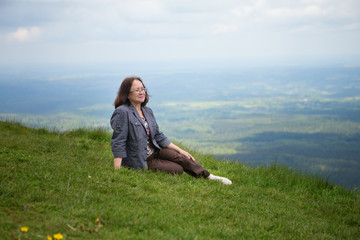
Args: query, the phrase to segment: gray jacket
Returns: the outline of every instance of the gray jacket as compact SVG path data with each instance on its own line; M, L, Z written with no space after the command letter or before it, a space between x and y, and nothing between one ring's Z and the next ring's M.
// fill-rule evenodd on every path
M147 159L147 136L145 127L140 116L134 106L125 104L116 108L112 116L110 121L113 131L111 142L111 146L114 158L122 158L122 165L131 168L138 169L147 168L146 157ZM150 129L150 137L153 144L157 149L164 148L170 143L170 140L160 131L152 111L150 108L145 106L142 110Z

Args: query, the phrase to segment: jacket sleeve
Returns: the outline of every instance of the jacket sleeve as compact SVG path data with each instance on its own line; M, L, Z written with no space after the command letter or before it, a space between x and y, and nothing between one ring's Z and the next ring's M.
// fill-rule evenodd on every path
M111 141L111 146L114 158L123 158L127 157L126 148L126 143L128 135L128 118L126 112L121 109L117 108L114 112L112 116L110 121L112 129L113 129L113 133Z
M154 115L151 109L149 108L148 108L154 120L153 128L155 128L154 137L154 138L158 145L162 148L164 148L170 144L171 142L159 129L159 127L157 123Z

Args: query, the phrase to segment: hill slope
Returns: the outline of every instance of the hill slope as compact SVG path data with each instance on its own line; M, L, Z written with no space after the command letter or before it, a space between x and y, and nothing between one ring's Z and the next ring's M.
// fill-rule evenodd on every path
M217 182L193 178L185 174L181 176L148 171L136 171L124 169L115 172L112 166L112 156L109 144L110 134L100 130L79 130L63 133L50 132L44 129L35 129L27 128L15 123L0 122L0 201L0 235L2 239L44 239L57 233L61 233L65 239L269 239L360 239L360 195L309 176L304 176L289 170L276 166L265 168L249 168L237 163L223 162L190 150L197 160L212 173L227 176L234 182L230 187ZM27 232L20 232L23 226L30 228Z

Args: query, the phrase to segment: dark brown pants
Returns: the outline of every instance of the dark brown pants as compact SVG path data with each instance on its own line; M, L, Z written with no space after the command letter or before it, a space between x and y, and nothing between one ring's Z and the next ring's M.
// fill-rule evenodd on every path
M147 158L148 169L155 170L163 171L174 174L182 174L184 171L190 175L194 177L202 177L206 178L211 174L198 163L171 149L167 149L162 149L158 152L151 155Z

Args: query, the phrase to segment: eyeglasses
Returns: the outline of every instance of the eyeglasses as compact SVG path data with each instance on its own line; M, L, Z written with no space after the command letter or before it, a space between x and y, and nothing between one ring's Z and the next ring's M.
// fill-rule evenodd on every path
M146 88L139 88L141 89L136 89L132 91L130 91L130 93L134 93L139 94L141 92L146 92Z

